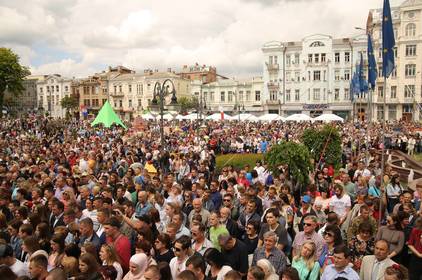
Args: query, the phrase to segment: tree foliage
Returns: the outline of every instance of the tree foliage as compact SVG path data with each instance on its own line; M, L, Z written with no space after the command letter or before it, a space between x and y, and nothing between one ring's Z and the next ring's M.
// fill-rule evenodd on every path
M279 144L272 146L269 152L265 156L265 160L269 165L270 169L277 175L279 172L279 166L286 164L288 165L290 174L294 181L302 185L309 183L309 172L312 168L311 161L311 157L309 152L307 148L302 144L291 142L284 141Z
M78 99L73 96L66 96L62 98L60 102L61 102L61 106L66 109L66 115L68 116L70 115L70 111L74 111L73 110L78 108L79 104Z
M189 110L198 108L198 99L195 97L190 98L186 97L182 96L184 97L179 97L177 101L180 106L180 112L183 113L187 113Z
M313 128L309 128L304 131L301 138L304 145L308 148L315 163L319 162L322 157L326 164L332 165L337 168L341 162L341 156L342 152L341 145L341 138L338 130L335 126L326 124L322 129Z
M23 66L19 63L19 56L10 49L6 48L0 48L0 117L2 113L4 95L6 90L11 93L16 94L20 94L24 89L23 83L23 79L30 74L30 72L27 67Z

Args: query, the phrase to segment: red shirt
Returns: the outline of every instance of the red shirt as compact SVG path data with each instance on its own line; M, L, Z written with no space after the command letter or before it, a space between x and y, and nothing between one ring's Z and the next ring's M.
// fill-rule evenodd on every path
M119 257L121 262L120 263L124 272L130 271L129 270L129 262L131 255L131 247L129 239L128 239L125 235L121 234L113 241L111 237L107 237L106 242L107 240L107 244L113 246L116 252Z
M422 235L422 230L416 229L418 228L413 228L412 230L408 241L407 244L410 245L414 246L416 250L420 253L422 253L422 245L421 241Z

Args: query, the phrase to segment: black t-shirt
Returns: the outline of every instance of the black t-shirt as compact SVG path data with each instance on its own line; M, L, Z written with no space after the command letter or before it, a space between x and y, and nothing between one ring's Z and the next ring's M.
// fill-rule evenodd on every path
M174 256L174 254L172 250L168 250L166 253L159 255L161 254L156 254L155 259L157 263L161 262L165 262L170 263L171 260Z
M245 253L248 249L244 242L238 239L236 239L236 243L234 247L230 250L228 251L223 249L223 253L225 257L226 263L230 265L232 269L246 274L248 270L248 254Z
M248 254L253 254L258 244L259 236L258 238L258 234L254 239L249 239L247 235L246 235L243 241L245 244L246 245Z

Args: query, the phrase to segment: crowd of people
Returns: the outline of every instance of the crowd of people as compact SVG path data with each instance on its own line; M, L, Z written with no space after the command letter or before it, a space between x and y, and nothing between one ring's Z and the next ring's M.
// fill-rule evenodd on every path
M267 153L279 141L299 141L304 129L323 125L316 123L233 123L209 121L204 125L187 122L165 124L165 147L161 146L159 128L156 122L144 122L127 130L117 127L109 129L93 128L84 121L59 121L37 117L22 119L4 119L0 124L0 279L14 279L155 280L247 279L252 280L281 279L285 280L380 279L421 279L422 271L422 184L417 185L415 190L408 189L393 170L386 167L383 174L379 155L368 153L372 149L379 149L382 145L381 126L374 124L353 123L333 124L341 133L343 156L340 170L321 164L309 173L310 185L298 187L287 165L280 166L278 174L273 173L266 162L259 160L255 165L236 168L229 164L216 168L216 155L223 153ZM416 124L392 123L386 127L386 149L399 149L409 154L422 152L421 137L415 132Z

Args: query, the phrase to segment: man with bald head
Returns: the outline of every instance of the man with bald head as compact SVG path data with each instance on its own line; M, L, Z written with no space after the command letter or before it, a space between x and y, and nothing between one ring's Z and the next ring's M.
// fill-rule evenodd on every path
M238 237L239 239L240 235L240 232L237 223L231 217L231 209L227 207L221 207L220 209L220 213L221 221L220 219L221 224L225 225L231 236Z
M135 214L136 212L136 217L138 217L149 214L149 210L153 207L151 203L147 201L148 197L147 192L143 191L139 191L141 192L138 192L138 202L136 205Z
M207 222L210 214L209 211L204 208L203 207L202 200L199 198L195 198L192 203L193 207L193 209L190 213L188 217L189 224L192 224L192 220L195 215L201 215L203 224L206 225Z
M389 253L389 243L385 240L381 239L376 242L375 246L374 255L368 255L363 257L360 272L360 279L363 280L382 279L386 269L396 263L388 257Z

